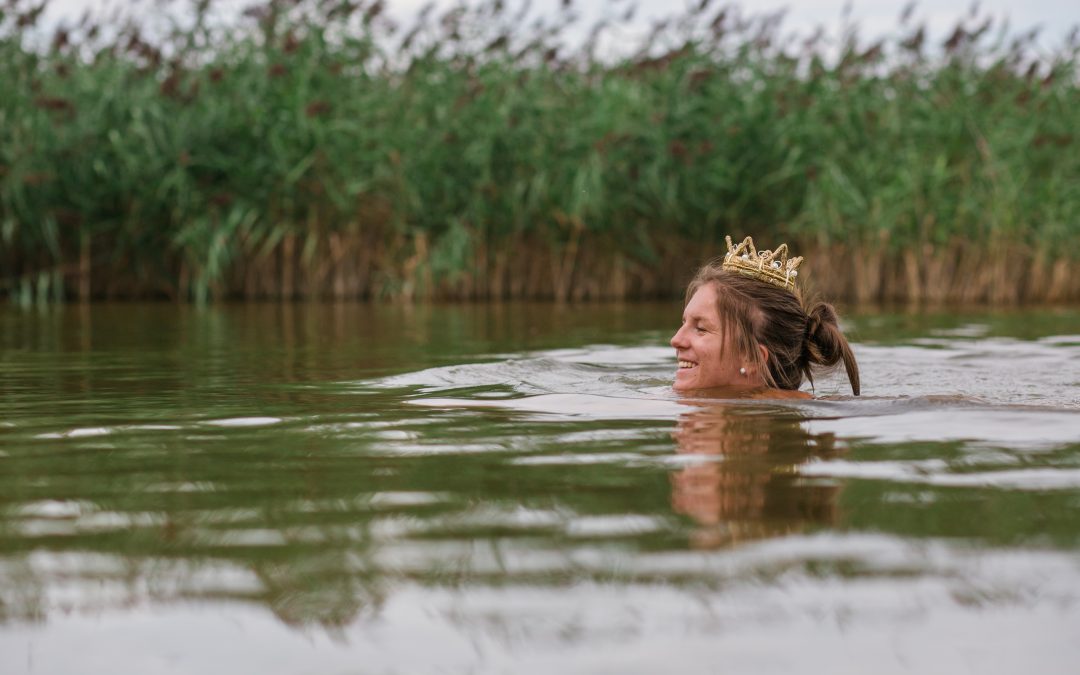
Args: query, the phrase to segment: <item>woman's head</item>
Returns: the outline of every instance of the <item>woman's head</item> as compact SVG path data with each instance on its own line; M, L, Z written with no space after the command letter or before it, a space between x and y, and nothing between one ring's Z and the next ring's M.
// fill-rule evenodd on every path
M813 383L811 367L831 367L843 363L854 394L860 394L859 372L855 358L839 326L834 308L825 302L804 303L797 288L792 290L723 267L719 260L701 268L688 286L682 326L670 340L679 361L674 388L681 391L721 387L770 387L787 390L798 390L804 377Z

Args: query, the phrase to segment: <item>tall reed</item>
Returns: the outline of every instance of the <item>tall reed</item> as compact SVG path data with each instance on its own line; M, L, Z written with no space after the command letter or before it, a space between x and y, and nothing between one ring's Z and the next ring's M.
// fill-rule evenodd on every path
M942 47L927 45L923 26L899 25L893 37L867 45L851 31L837 44L787 34L777 16L746 16L733 7L712 8L708 0L665 23L617 57L606 53L621 19L595 29L582 45L568 47L575 8L523 25L520 6L497 1L419 15L414 26L395 30L376 1L272 0L228 24L213 23L210 0L195 1L189 21L148 27L119 19L62 27L46 50L33 45L37 6L22 0L5 0L0 34L0 247L0 291L19 300L149 296L201 301L227 297L633 298L676 295L695 265L718 250L724 235L750 233L763 242L787 241L809 256L815 285L834 295L861 300L985 301L1003 303L1080 300L1080 280L1073 273L1080 223L1080 155L1074 142L1080 120L1077 34L1050 56L1037 56L1034 35L1015 37L990 19L966 17Z

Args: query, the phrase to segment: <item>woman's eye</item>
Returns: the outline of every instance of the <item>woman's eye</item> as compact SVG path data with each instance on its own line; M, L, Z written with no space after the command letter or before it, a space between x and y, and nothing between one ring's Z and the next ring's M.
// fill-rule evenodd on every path
M703 334L707 332L707 331L704 327L700 326L696 326L695 329L699 334Z

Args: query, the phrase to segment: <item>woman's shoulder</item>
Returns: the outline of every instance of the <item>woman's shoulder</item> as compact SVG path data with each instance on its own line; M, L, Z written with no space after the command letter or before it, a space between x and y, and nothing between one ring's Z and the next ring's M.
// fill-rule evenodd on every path
M768 388L757 392L751 397L757 399L779 399L783 400L798 399L811 399L814 397L808 392L797 390L788 390L784 389Z

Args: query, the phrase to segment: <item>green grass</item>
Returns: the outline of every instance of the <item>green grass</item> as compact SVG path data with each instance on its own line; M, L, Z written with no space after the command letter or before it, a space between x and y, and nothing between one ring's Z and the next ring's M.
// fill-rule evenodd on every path
M898 27L896 36L872 46L851 38L837 56L822 46L787 37L775 21L704 8L678 28L662 30L633 57L595 59L590 44L568 51L557 42L566 25L518 28L511 9L492 2L451 16L432 16L392 35L370 2L349 13L328 2L271 2L260 21L247 16L233 25L160 31L153 45L129 24L73 27L49 49L32 49L33 21L26 2L8 0L0 26L0 153L0 291L21 302L78 297L154 296L201 301L226 297L541 297L572 298L677 296L696 263L717 252L725 234L751 234L766 247L785 239L802 254L818 287L833 295L862 300L1080 300L1080 282L1072 274L1080 225L1080 103L1076 43L1035 59L1031 39L1015 39L980 19L961 24L946 48L918 44L919 26Z

